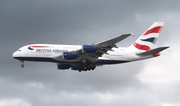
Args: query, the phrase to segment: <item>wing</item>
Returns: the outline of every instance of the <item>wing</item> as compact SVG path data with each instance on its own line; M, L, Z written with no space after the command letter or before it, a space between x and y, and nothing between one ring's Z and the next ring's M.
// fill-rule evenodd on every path
M131 35L132 34L124 34L122 35L109 40L95 44L99 47L105 47L110 46L117 47L115 44L123 40Z
M117 48L116 43L117 43L132 35L133 34L124 34L122 35L109 40L95 44L92 44L97 47L97 51L93 53L83 53L83 50L81 49L73 52L76 52L78 56L78 58L82 59L81 58L89 60L91 62L97 61L95 60L100 57L104 54L107 54L107 51L113 51L112 49L113 47Z

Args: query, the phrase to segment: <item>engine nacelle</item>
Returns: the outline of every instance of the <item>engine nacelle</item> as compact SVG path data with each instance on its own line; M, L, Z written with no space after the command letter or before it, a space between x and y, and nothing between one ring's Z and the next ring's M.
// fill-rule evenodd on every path
M76 52L63 52L63 59L68 60L72 60L77 58L77 56Z
M62 64L58 63L57 66L58 69L69 69L71 66L68 64Z
M82 52L85 53L95 53L97 50L97 46L93 45L83 45L82 48Z

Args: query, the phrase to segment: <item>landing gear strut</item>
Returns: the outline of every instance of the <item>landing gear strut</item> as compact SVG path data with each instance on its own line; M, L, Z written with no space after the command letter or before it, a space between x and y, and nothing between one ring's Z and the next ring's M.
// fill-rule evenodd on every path
M24 65L24 61L22 59L21 64L22 62L21 66L22 68L26 65Z

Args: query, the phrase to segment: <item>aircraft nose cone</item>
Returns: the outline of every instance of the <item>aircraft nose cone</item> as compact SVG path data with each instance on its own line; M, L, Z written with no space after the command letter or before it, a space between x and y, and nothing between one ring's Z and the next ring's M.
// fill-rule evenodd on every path
M14 52L12 55L13 58L16 58L17 56L17 52Z

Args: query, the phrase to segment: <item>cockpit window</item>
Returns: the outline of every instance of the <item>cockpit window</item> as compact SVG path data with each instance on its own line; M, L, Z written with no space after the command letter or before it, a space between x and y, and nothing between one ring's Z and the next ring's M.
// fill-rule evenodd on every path
M22 50L17 50L20 51Z

